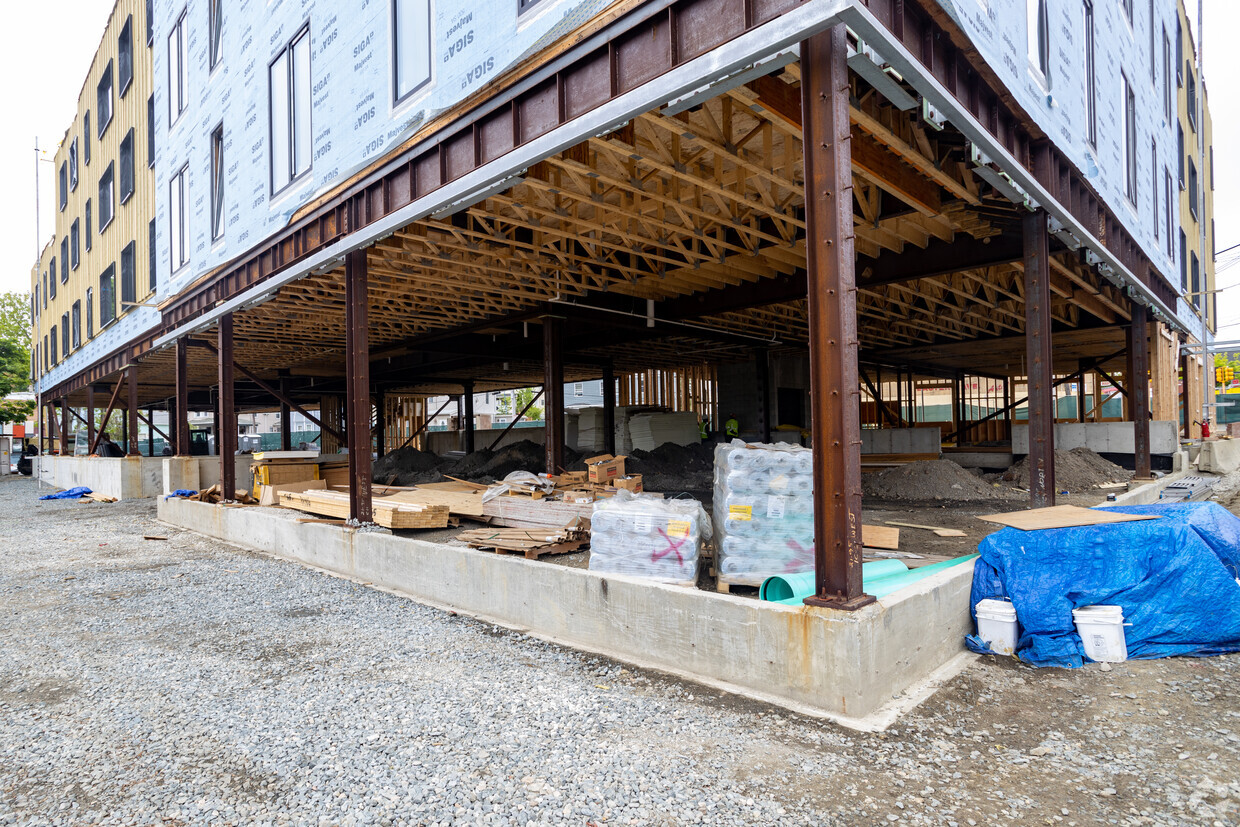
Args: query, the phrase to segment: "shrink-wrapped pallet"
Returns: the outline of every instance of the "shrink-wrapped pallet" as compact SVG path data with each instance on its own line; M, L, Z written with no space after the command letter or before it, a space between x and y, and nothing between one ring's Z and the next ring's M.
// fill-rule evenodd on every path
M647 578L661 582L691 586L696 584L702 545L712 534L711 520L700 502L689 499L665 499L621 490L615 496L596 502L591 521L591 549L589 567L591 571Z
M732 443L716 445L715 460L714 514L717 575L721 583L759 585L769 576L813 570L813 472L812 451L796 445L748 444L735 439Z

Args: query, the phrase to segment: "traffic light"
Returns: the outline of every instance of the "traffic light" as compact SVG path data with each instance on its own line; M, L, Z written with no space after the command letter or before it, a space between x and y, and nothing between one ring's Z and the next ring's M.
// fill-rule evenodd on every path
M1229 384L1233 382L1235 378L1235 369L1231 366L1227 366L1225 369L1225 382Z
M1216 380L1216 384L1223 384L1225 381L1225 368L1221 367L1216 367L1215 374Z

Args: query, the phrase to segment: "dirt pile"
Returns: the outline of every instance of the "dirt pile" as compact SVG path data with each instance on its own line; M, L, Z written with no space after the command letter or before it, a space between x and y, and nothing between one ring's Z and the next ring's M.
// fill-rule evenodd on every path
M1106 483L1126 482L1132 478L1133 473L1107 460L1088 448L1080 447L1069 450L1055 450L1055 483L1058 490L1074 493L1085 492ZM1030 460L1026 457L1003 474L1002 479L1024 489L1030 488Z
M500 448L493 452L485 447L466 456L455 463L440 469L447 475L476 482L486 483L501 480L513 471L529 471L533 473L540 473L546 470L545 446L528 440L523 440ZM568 448L565 453L565 468L569 470L579 463L582 455Z
M644 490L673 494L683 492L707 492L713 487L713 444L706 443L684 446L673 443L666 443L651 451L633 450L626 461L626 473L641 474Z
M864 497L883 500L918 502L933 501L967 502L1003 499L1011 497L1011 493L984 481L950 460L915 462L873 473L863 474L862 487Z
M407 447L388 454L374 462L372 469L372 479L378 483L398 485L414 485L442 480L440 467L451 463L433 453L425 452L413 447Z

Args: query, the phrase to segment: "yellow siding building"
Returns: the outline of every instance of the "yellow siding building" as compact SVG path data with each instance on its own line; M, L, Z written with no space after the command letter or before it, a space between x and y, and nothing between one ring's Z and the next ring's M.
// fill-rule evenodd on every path
M1213 205L1213 163L1212 126L1204 84L1196 58L1196 50L1184 3L1178 1L1178 41L1175 51L1177 77L1180 229L1179 242L1181 290L1212 334L1217 328L1217 305L1215 289Z
M151 119L153 104L152 39L145 4L139 0L117 0L79 95L77 113L57 149L54 160L55 194L55 230L32 273L33 329L33 377L39 382L82 351L91 362L124 344L126 337L108 336L112 329L139 305L150 301L155 285L152 258L155 205Z

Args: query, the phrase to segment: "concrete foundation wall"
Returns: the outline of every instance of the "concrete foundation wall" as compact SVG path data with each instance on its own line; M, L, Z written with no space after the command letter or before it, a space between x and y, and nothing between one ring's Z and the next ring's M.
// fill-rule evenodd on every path
M960 659L963 636L972 629L968 611L972 566L967 564L938 574L862 610L850 613L780 605L688 588L676 587L394 536L385 532L355 532L340 527L296 522L296 513L264 508L226 508L182 500L159 501L159 519L192 531L387 588L438 606L449 607L567 645L599 653L867 728L880 727L895 697L917 689L931 674Z
M120 499L137 499L157 496L162 490L162 458L131 457L114 458L41 455L33 458L40 479L43 483L62 489L86 487L98 495Z
M939 453L941 449L941 428L929 427L866 429L861 430L861 453L867 454Z
M462 437L459 431L434 431L427 434L427 450L440 455L453 451L462 450ZM539 444L545 444L545 427L522 428L518 427L509 432L500 443L501 447L526 440ZM487 448L503 433L503 428L475 431L475 450ZM575 440L568 444L573 445Z
M1054 426L1055 447L1059 450L1070 450L1077 447L1086 447L1098 453L1135 454L1133 422L1117 422L1112 423L1061 423ZM1151 454L1170 455L1179 450L1178 425L1172 421L1152 421L1150 425ZM1014 454L1020 455L1029 454L1028 425L1012 425L1012 449Z

